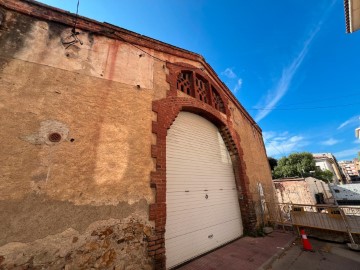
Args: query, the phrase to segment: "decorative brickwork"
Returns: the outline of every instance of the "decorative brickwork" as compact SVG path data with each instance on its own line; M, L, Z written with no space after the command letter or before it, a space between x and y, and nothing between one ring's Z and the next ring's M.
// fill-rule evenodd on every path
M208 82L200 77L199 75L196 75L195 82L195 87L197 94L197 95L201 102L202 101L206 103L210 103L209 96L209 89Z
M192 92L193 92L191 89L192 84L191 79L192 73L190 72L183 71L178 74L177 81L177 90L179 90L191 96L193 95Z
M221 98L217 91L213 86L212 88L212 92L211 90L213 100L212 101L213 106L218 110L221 112L225 113L225 107L224 103Z
M166 265L166 248L164 239L166 220L166 142L167 130L170 128L180 111L188 111L199 115L207 119L213 123L218 127L232 158L234 169L239 201L242 217L245 232L252 232L256 225L256 215L249 191L249 179L246 174L246 167L243 161L243 152L240 146L240 138L234 129L229 119L229 115L225 115L216 108L200 99L193 97L177 97L177 83L178 75L182 68L177 65L172 67L168 64L170 72L168 79L170 86L169 97L153 102L153 110L157 115L157 120L152 123L152 132L156 135L157 141L156 145L152 145L152 157L156 159L156 171L151 173L151 185L156 191L156 202L150 206L149 215L151 220L155 221L155 228L156 236L152 238L149 243L149 255L154 256L156 269L165 269ZM229 111L225 106L223 110L229 114ZM206 79L205 74L201 74ZM210 80L207 80L210 84Z
M219 111L228 115L229 117L229 111L226 111L225 95L220 95L216 85L210 79L202 70L189 65L184 63L167 63L170 73L167 78L167 79L170 84L169 96L177 96L177 90L185 93L201 101L210 105Z

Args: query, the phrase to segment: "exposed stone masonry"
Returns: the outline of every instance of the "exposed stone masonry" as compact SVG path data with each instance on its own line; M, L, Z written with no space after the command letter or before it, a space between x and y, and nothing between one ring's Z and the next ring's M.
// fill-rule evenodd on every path
M79 232L73 229L69 229L59 234L48 236L30 243L24 243L16 242L10 243L0 248L0 270L21 269L64 269L69 270L74 269L111 269L122 270L153 269L152 260L147 257L147 245L148 239L152 239L153 228L147 223L137 218L128 218L122 221L113 219L105 221L99 221L90 225L84 234L79 234Z

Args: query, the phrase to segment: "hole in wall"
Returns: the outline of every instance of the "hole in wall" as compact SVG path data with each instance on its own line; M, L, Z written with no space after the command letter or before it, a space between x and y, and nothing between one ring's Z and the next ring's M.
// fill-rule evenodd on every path
M60 136L62 135L56 132L49 134L48 138L50 142L60 142L62 137Z
M75 140L76 139L72 138L71 137L70 142L74 142Z

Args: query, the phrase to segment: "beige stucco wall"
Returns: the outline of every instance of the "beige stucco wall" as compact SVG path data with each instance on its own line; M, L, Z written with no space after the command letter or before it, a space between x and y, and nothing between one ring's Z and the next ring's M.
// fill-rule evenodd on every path
M4 199L20 199L30 193L46 195L58 200L66 200L78 205L88 204L97 205L113 205L121 201L132 204L144 199L149 203L154 199L146 178L154 167L150 157L151 141L151 122L152 118L151 103L155 96L165 96L166 87L157 87L155 94L153 77L155 66L153 59L145 56L139 58L137 49L125 44L99 36L84 34L80 36L84 44L70 46L67 50L61 42L62 37L68 35L68 27L28 19L21 15L22 27L13 13L8 12L5 23L9 31L2 34L1 71L1 80L0 105L2 120L1 140L7 142L2 149L3 164L1 174L3 178L0 196ZM63 137L60 143L50 143L47 139L47 134L61 130ZM156 73L158 79L164 81L165 71L158 66L163 75ZM15 40L22 45L17 50L13 50Z
M99 259L105 256L106 267L111 267L120 257L113 258L108 254L110 245L118 254L133 254L139 258L134 267L150 267L151 263L146 257L146 246L141 237L151 235L153 224L148 221L148 205L154 202L154 194L150 186L150 172L154 170L154 161L151 157L151 145L157 142L151 130L152 122L157 117L152 111L152 101L166 97L169 86L166 80L167 70L162 62L156 60L129 44L93 33L81 32L79 38L84 45L77 43L68 47L65 43L71 41L71 28L64 25L46 22L0 8L0 12L5 15L1 23L0 40L0 108L1 122L0 139L2 143L0 150L0 254L7 260L16 260L18 252L24 252L23 265L28 265L33 253L43 254L43 262L52 262L57 258L60 267L67 265L71 268L84 267L81 257L66 262L67 255L86 250L97 249ZM271 174L261 136L231 101L231 120L241 139L244 160L254 201L259 200L258 183L262 183L266 196L272 197ZM157 57L172 62L183 62L202 68L201 63L142 48ZM63 136L59 143L49 142L48 135L55 132ZM61 251L47 248L60 239L65 243ZM98 247L106 243L107 247L102 254ZM130 227L132 235L122 233ZM119 241L123 246L117 246L114 241Z
M0 248L1 262L19 261L16 254L24 253L21 263L25 266L30 266L28 261L35 254L40 254L45 262L58 261L60 268L68 264L71 270L87 266L79 256L71 262L65 260L66 255L76 253L81 250L85 253L96 247L98 260L106 261L106 268L122 260L120 255L138 257L139 260L126 259L139 267L151 267L151 261L147 256L146 244L142 243L145 233L151 235L153 225L148 220L148 205L154 201L154 196L149 184L149 176L154 167L150 154L152 141L151 124L152 118L151 101L156 97L165 95L166 87L157 87L159 82L153 79L155 74L159 80L165 81L165 71L149 57L139 57L136 49L99 36L87 34L81 35L82 45L65 48L60 39L68 35L70 28L37 20L1 9L6 19L1 23L0 40L0 108L1 122L0 139L2 143L0 150ZM54 132L62 134L60 143L51 143L47 136ZM58 245L64 250L49 249L58 238L67 243ZM120 228L134 227L131 235L120 234ZM100 233L107 230L112 231L106 237L93 235L94 230ZM118 255L115 259L107 253L112 245ZM102 252L100 247L106 239L108 248ZM123 253L117 251L129 247L135 250Z

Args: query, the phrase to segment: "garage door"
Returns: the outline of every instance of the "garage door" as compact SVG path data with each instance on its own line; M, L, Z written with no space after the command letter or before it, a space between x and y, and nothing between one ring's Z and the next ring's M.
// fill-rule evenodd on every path
M202 117L188 112L180 112L167 134L166 144L167 178L167 191L166 196L167 208L166 231L165 236L166 246L167 268L173 267L202 254L241 236L243 232L242 224L233 169L229 154L222 138L216 126Z

